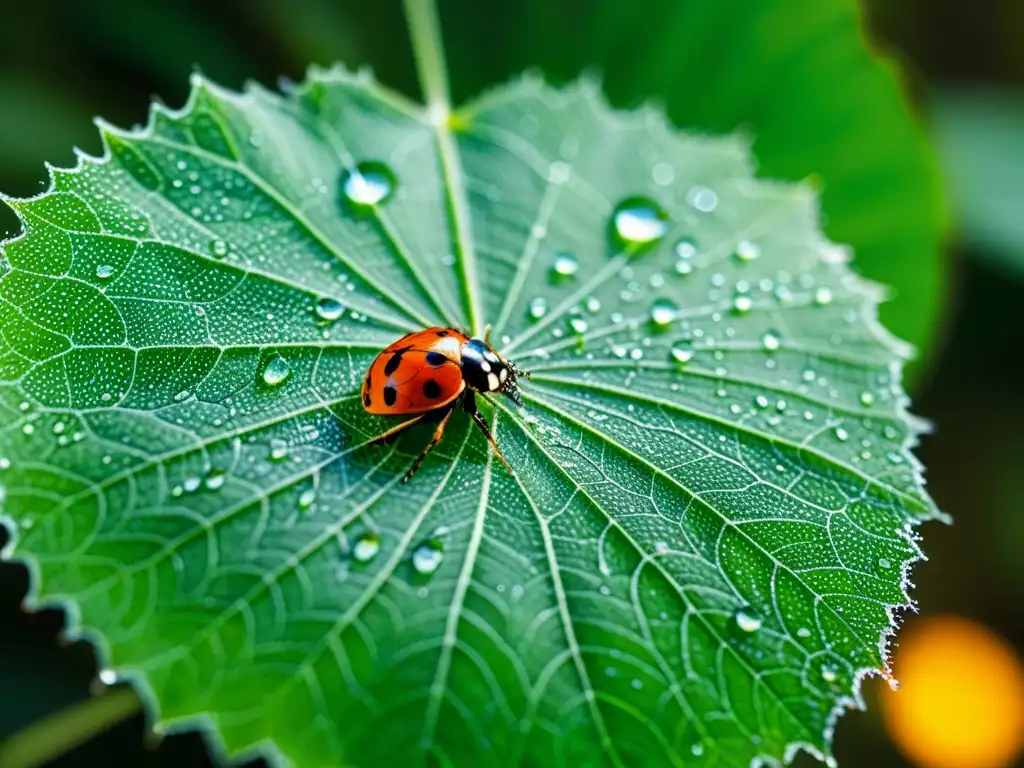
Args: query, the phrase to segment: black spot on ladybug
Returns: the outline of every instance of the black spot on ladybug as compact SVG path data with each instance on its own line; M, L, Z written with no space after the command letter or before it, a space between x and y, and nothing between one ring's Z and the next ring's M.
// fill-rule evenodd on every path
M449 335L449 331L445 330L441 330L435 334L439 337L445 337Z
M432 351L426 352L426 363L432 367L439 367L443 365L447 362L448 358L444 355L440 353Z
M384 401L387 406L393 406L397 398L397 389L391 385L384 386L383 393Z
M371 404L371 397L368 391L363 396L364 407L369 408Z
M384 368L384 373L389 376L397 370L401 363L402 355L412 347L404 347L395 351L389 359Z
M441 388L437 381L430 379L423 384L422 389L424 396L431 399L437 399L441 394Z

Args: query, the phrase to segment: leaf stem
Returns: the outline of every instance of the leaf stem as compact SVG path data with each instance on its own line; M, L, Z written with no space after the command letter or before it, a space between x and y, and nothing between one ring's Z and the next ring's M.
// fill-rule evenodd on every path
M32 768L39 766L72 749L140 711L142 704L131 686L119 686L100 695L75 704L31 724L0 743L0 766L7 768Z
M445 120L451 104L439 22L434 0L405 0L404 6L420 83L426 105L431 112L443 112Z
M470 221L470 213L463 171L450 120L451 109L447 70L444 57L443 44L435 0L405 0L404 6L420 83L427 109L427 118L434 127L451 224L454 254L459 270L469 332L479 337L483 330L479 300L479 284L476 269L476 253Z

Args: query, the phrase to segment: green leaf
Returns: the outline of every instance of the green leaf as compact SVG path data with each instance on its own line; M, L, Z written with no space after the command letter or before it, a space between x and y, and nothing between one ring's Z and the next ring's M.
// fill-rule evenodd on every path
M1020 200L1024 198L1024 179L1020 173L1024 157L1024 94L1007 90L960 90L949 88L936 93L931 101L931 114L938 147L943 160L961 232L965 240L977 249L979 255L1017 271L1024 269L1024 223L1020 215Z
M936 515L909 450L916 435L899 382L903 350L875 321L878 292L847 269L844 251L818 233L815 195L808 187L754 181L744 140L677 135L656 111L613 112L590 81L557 92L530 78L502 88L454 113L411 105L367 78L319 70L289 99L255 88L237 96L196 77L190 103L179 113L156 107L146 130L128 134L103 126L106 156L54 174L48 193L13 201L26 233L3 246L0 467L14 555L32 565L34 603L60 602L100 649L107 679L127 675L143 690L159 729L206 725L228 756L260 748L304 766L406 764L427 752L444 765L739 764L790 757L799 746L827 756L835 718L856 696L860 676L883 668L894 609L907 604L904 573L919 555L911 527ZM402 333L436 323L493 329L496 346L531 372L522 413L502 398L484 410L515 476L508 474L461 413L411 483L400 480L432 429L417 429L390 446L367 442L396 421L368 416L359 401L360 379L378 351Z
M472 94L529 66L540 66L548 77L560 82L574 79L582 67L599 66L612 103L632 106L651 97L662 102L673 123L686 129L718 134L738 130L752 134L759 176L798 180L813 178L820 187L825 230L830 238L854 247L859 272L891 288L897 299L881 306L881 320L892 332L914 345L927 362L941 325L947 291L943 244L945 213L935 157L903 97L899 72L866 41L858 0L735 0L681 0L671 3L649 0L597 3L581 14L577 3L526 0L507 7L506 17L495 21L495 11L473 12L474 2L445 3L455 93ZM487 38L487 46L462 42ZM911 372L928 363L914 362Z

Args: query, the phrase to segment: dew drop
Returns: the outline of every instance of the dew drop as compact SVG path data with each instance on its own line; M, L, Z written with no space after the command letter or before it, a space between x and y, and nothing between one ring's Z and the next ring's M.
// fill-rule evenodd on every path
M814 295L814 303L820 306L824 306L830 304L833 299L833 294L830 288L823 286L817 289Z
M891 563L889 559L885 558L879 558L878 563L879 567L886 570L891 567Z
M875 400L874 395L870 392L866 391L861 393L860 398L860 402L863 406L868 407L874 404Z
M101 683L105 685L112 685L116 683L118 679L117 673L111 669L103 669L98 672L98 677Z
M695 186L688 191L686 199L689 204L698 211L705 213L709 213L715 210L718 204L718 196L714 191L708 188L700 186Z
M762 336L762 346L767 351L775 351L779 349L781 345L781 336L775 331L769 330Z
M674 249L676 256L680 259L691 259L697 254L697 246L696 242L693 238L683 237L676 244Z
M571 317L569 321L570 326L574 332L580 335L585 334L589 327L587 322L583 317Z
M316 499L316 491L313 489L307 489L301 493L298 499L298 507L303 510L306 510L312 507Z
M557 276L566 277L572 276L577 273L579 266L578 260L572 253L565 251L561 251L556 254L552 266L552 270Z
M753 633L762 627L762 621L760 618L746 610L741 609L735 613L735 621L740 630L747 633Z
M664 186L669 186L675 179L675 171L672 166L666 163L657 163L652 170L652 178L657 185Z
M262 373L262 379L265 384L270 387L275 387L283 384L290 375L291 369L285 360L278 355L269 359L264 366Z
M690 275L693 271L693 265L691 262L684 260L678 260L674 266L675 272L680 275Z
M382 163L371 161L359 163L352 171L345 172L342 182L342 192L347 202L361 208L378 205L387 201L393 193L396 185L396 181L394 175L388 167Z
M108 279L113 276L115 270L113 266L105 264L101 264L96 267L95 272L96 277L100 279Z
M338 320L341 316L344 310L342 303L335 299L327 297L319 299L315 307L315 314L321 321L330 322Z
M364 532L356 541L351 551L352 557L356 561L364 563L373 559L379 552L381 547L379 535L374 532Z
M269 456L271 461L279 462L283 460L287 457L289 449L286 441L279 438L275 438L270 441L270 452Z
M742 262L750 262L760 257L761 253L760 246L748 240L742 240L738 243L734 253L735 258Z
M218 258L224 258L228 252L228 246L225 241L217 239L210 242L210 247L211 253Z
M675 320L679 310L676 304L667 299L658 299L652 305L650 311L650 320L653 326L657 329L662 329L666 328Z
M835 437L841 442L846 442L849 438L849 434L844 428L840 427L836 427L834 430Z
M690 362L694 356L694 352L690 345L681 343L672 347L670 352L672 360L679 366L684 366Z
M821 674L823 679L827 682L835 682L837 678L837 674L835 668L828 665L824 665L821 669Z
M443 559L444 546L441 540L433 538L425 541L418 546L414 551L412 555L412 564L414 568L418 573L426 575L433 574L439 567Z
M530 301L528 312L531 319L536 320L543 318L547 311L547 301L542 297L536 297Z
M595 314L600 311L601 307L601 301L595 297L591 296L586 301L585 306L588 312Z
M805 627L799 627L796 632L797 636L801 638L809 638L811 635L811 630Z
M213 469L207 476L204 482L205 487L209 490L217 490L224 486L227 478L227 473L221 469Z
M749 313L753 307L753 302L751 298L744 294L735 296L732 306L734 314L743 315Z
M704 755L704 746L700 743L695 743L691 748L691 755L698 757Z
M648 245L656 242L665 236L668 229L668 216L659 206L648 198L636 196L628 198L620 202L613 213L612 222L614 235L621 245Z

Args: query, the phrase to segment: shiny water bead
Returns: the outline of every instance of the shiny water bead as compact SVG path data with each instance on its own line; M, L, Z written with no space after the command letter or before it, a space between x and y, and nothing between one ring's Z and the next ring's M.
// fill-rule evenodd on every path
M647 198L638 196L628 198L619 203L612 215L612 226L614 235L621 245L628 246L647 245L655 243L664 237L668 229L668 216L655 202Z
M290 375L291 370L287 362L282 358L278 356L274 356L269 359L264 366L262 373L262 380L264 384L270 387L275 387L284 383Z
M314 310L318 319L325 322L333 322L340 318L343 313L344 308L341 302L333 298L325 297L319 300L316 305Z
M394 175L388 167L382 163L370 161L360 163L353 169L343 175L341 187L343 196L348 203L358 207L367 207L379 205L387 201L394 192L396 185L396 180Z
M433 538L421 543L414 551L412 555L412 563L413 567L419 574L428 575L434 573L441 565L443 558L444 548L443 543L439 539Z
M563 251L556 254L552 264L552 270L557 276L568 277L575 275L579 268L579 263L576 257L572 253Z

